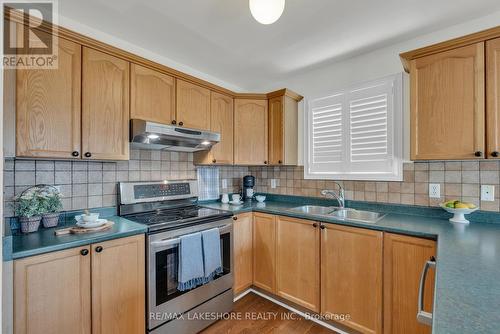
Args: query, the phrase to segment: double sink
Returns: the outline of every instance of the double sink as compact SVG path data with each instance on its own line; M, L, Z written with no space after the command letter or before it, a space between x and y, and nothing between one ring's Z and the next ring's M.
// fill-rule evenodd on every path
M370 223L375 223L384 217L386 215L377 212L358 210L350 208L329 206L329 207L322 206L308 205L303 205L305 206L300 206L289 209L289 211L304 214L334 218L340 220L355 222Z

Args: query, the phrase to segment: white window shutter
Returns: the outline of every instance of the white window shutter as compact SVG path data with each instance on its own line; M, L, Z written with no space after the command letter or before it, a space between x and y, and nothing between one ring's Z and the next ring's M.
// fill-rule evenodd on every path
M309 139L307 147L309 151L304 172L306 178L366 180L402 180L402 76L399 74L361 85L325 98L311 100L309 107L308 121Z

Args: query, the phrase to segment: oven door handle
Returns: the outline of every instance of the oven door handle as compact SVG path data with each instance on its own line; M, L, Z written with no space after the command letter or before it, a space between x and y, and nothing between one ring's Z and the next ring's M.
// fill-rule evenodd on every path
M166 247L171 248L169 247L174 246L180 243L180 238L169 238L171 239L166 239L157 241L153 241L150 243L151 247L158 248L162 247ZM225 224L227 225L222 225L218 227L220 235L221 234L227 233L231 226L231 224Z

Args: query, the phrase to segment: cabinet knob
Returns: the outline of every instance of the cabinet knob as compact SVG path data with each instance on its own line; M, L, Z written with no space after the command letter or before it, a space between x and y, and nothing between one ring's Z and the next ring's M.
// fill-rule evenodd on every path
M183 126L184 123L181 121L181 123L180 121L178 125L180 126Z
M171 123L172 125L176 125L177 124L176 120L172 120Z
M494 151L490 154L494 157L499 157L499 155L500 155L498 151Z
M88 255L89 251L88 249L82 249L80 252L81 255L84 256Z
M320 225L321 230L322 229L325 229L325 226L324 225Z
M278 164L282 164L282 160L278 160Z
M216 163L217 161L218 160L214 159L213 158L212 163Z
M102 252L103 248L102 246L97 246L95 249L96 252L98 253Z
M88 158L92 156L90 152L87 152L83 155Z
M74 157L78 157L79 156L79 152L78 151L74 151L70 154Z
M236 221L238 218L237 216L233 216L232 219Z
M267 164L267 161L264 161L264 164Z
M482 156L482 152L481 151L477 151L473 154L477 157L481 157Z
M312 225L315 229L318 225L317 223L313 223Z

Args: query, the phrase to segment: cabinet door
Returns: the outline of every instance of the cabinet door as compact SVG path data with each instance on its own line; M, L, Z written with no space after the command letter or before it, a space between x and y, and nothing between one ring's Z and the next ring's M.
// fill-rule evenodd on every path
M350 314L350 319L341 323L362 333L381 333L382 329L382 252L383 236L382 232L364 229L324 224L325 228L321 231L321 314L332 317L339 314Z
M113 240L92 245L92 334L129 334L144 333L145 329L145 252L144 235Z
M17 69L17 97L16 138L17 142L16 149L16 155L22 157L63 158L68 159L80 157L81 129L81 47L77 44L57 37L58 57L58 69Z
M172 77L154 70L135 64L131 64L131 113L131 118L144 120L166 124L170 124L174 118L175 112L175 79Z
M68 333L89 334L91 330L91 296L90 247L86 246L50 253L14 261L14 334L61 333Z
M204 130L210 130L210 90L192 83L177 79L176 86L176 95L177 101L176 120L178 125L190 128Z
M234 291L236 294L241 292L251 286L253 281L253 217L252 213L246 213L235 216L236 220L234 220L233 226L234 262Z
M276 294L297 304L316 312L320 312L320 235L318 223L312 221L279 216L277 218L277 233L276 287Z
M259 165L266 164L268 159L268 108L266 100L235 99L234 126L234 163L241 165Z
M474 152L480 152L484 157L484 103L484 44L483 42L416 59L411 62L411 156L412 160L427 159L478 159Z
M500 38L497 39L486 41L486 59L487 65L486 74L487 90L486 94L487 100L486 119L487 130L487 143L486 158L500 158L500 75Z
M420 323L416 320L420 276L426 261L436 254L436 248L435 241L418 238L386 233L384 237L384 333L388 334L393 333L423 334L431 333L431 327ZM432 312L432 308L434 284L434 271L430 270L426 279L424 302L424 309L429 312Z
M253 240L253 284L258 287L269 292L274 293L276 289L275 279L276 273L276 233L275 216L261 213L254 213Z
M194 162L197 164L233 164L233 120L234 106L233 99L229 96L214 92L211 92L210 130L221 134L221 138L220 142L213 146L211 150L194 152Z
M129 62L108 54L84 47L83 52L82 108L82 146L83 158L88 159L128 160L129 154Z
M282 164L284 159L284 142L283 137L284 131L283 127L284 111L283 97L277 97L269 100L269 164L275 165Z

